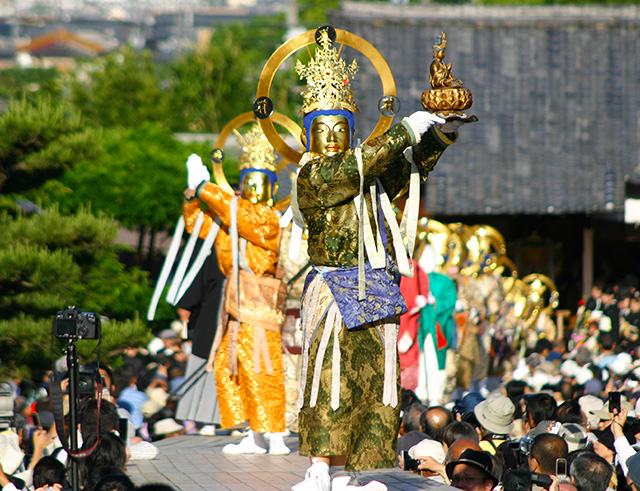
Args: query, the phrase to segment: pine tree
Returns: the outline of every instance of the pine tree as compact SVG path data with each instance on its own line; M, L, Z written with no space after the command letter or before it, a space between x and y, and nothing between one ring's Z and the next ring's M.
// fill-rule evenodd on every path
M23 214L17 205L19 196L35 192L70 168L96 156L101 150L100 131L86 129L80 119L65 108L46 100L33 103L21 101L11 105L8 111L0 117L0 188L6 210L0 214L0 226L3 236L0 246L0 374L37 375L40 370L47 370L56 354L50 349L52 318L56 311L70 305L94 311L110 319L104 329L104 341L110 351L118 347L141 344L150 335L145 327L136 314L144 307L150 295L147 274L137 269L127 270L118 258L118 248L113 244L119 225L114 221L82 209L71 215L63 215L55 206L30 215ZM81 345L80 350L86 354L89 347Z

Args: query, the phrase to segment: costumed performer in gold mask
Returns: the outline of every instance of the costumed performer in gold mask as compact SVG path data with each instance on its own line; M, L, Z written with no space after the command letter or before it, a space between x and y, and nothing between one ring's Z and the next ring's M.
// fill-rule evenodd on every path
M210 227L218 220L220 229L215 240L215 250L221 270L227 279L225 298L224 335L210 355L209 363L214 365L222 427L232 427L248 421L250 432L240 443L225 445L223 452L233 454L261 454L268 451L261 435L266 434L270 454L282 455L290 453L283 440L285 428L285 399L280 328L284 320L283 312L285 292L284 284L276 276L280 239L279 216L272 204L277 185L275 172L276 154L258 126L254 125L245 135L241 158L240 196L228 193L218 185L209 182L210 174L199 158L190 158L187 163L189 188L184 194L189 199L184 205L183 212L187 231L193 230L202 203L206 205L205 219L200 234L206 236Z
M302 327L304 336L302 382L299 403L300 453L312 459L304 481L293 487L295 491L328 491L331 486L329 465L345 465L345 469L354 471L394 467L399 414L397 340L399 317L406 309L400 292L397 263L410 268L410 253L399 237L398 225L389 201L403 194L412 175L425 179L455 136L457 125L445 126L445 119L424 111L414 113L361 147L355 147L353 112L358 111L350 86L358 65L346 65L326 32L319 32L315 54L308 66L298 62L297 71L307 81L303 106L307 151L300 162L301 167L292 196L293 214L303 220L308 229L308 252L314 268L307 278L302 305ZM334 478L334 488L347 485L343 476L339 485Z

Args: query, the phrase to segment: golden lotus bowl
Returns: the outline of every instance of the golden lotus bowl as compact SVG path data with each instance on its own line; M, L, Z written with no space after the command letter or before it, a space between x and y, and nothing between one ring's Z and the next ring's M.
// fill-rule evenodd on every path
M423 91L421 100L424 108L433 113L437 113L446 115L452 112L460 112L471 107L473 102L472 98L472 94L470 90L465 88L447 87L441 88L431 89Z

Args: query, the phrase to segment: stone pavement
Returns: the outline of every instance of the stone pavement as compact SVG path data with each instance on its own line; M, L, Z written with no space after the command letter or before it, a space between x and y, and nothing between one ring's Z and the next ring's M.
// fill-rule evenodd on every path
M254 490L258 491L289 490L291 486L302 480L309 461L297 453L298 442L296 438L287 438L287 445L294 450L290 456L246 455L224 455L221 448L228 443L239 441L239 437L218 436L214 437L192 436L181 436L160 441L156 443L160 451L159 456L153 461L134 461L128 464L127 472L136 484L153 482L168 484L181 491L221 490L246 491ZM386 484L389 490L414 491L414 490L449 491L455 488L431 482L411 473L392 469L387 470L365 472L358 475L362 485L374 479Z

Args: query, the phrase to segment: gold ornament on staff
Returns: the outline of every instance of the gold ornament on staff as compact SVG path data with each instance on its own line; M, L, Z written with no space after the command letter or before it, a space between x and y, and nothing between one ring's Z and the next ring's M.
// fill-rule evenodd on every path
M429 71L429 78L432 89L423 90L421 101L425 109L449 119L461 119L467 121L478 120L475 116L464 115L462 111L471 107L473 102L471 91L463 86L462 82L454 77L452 73L452 65L444 62L445 52L447 44L446 34L442 32L438 43L433 46L433 59Z

